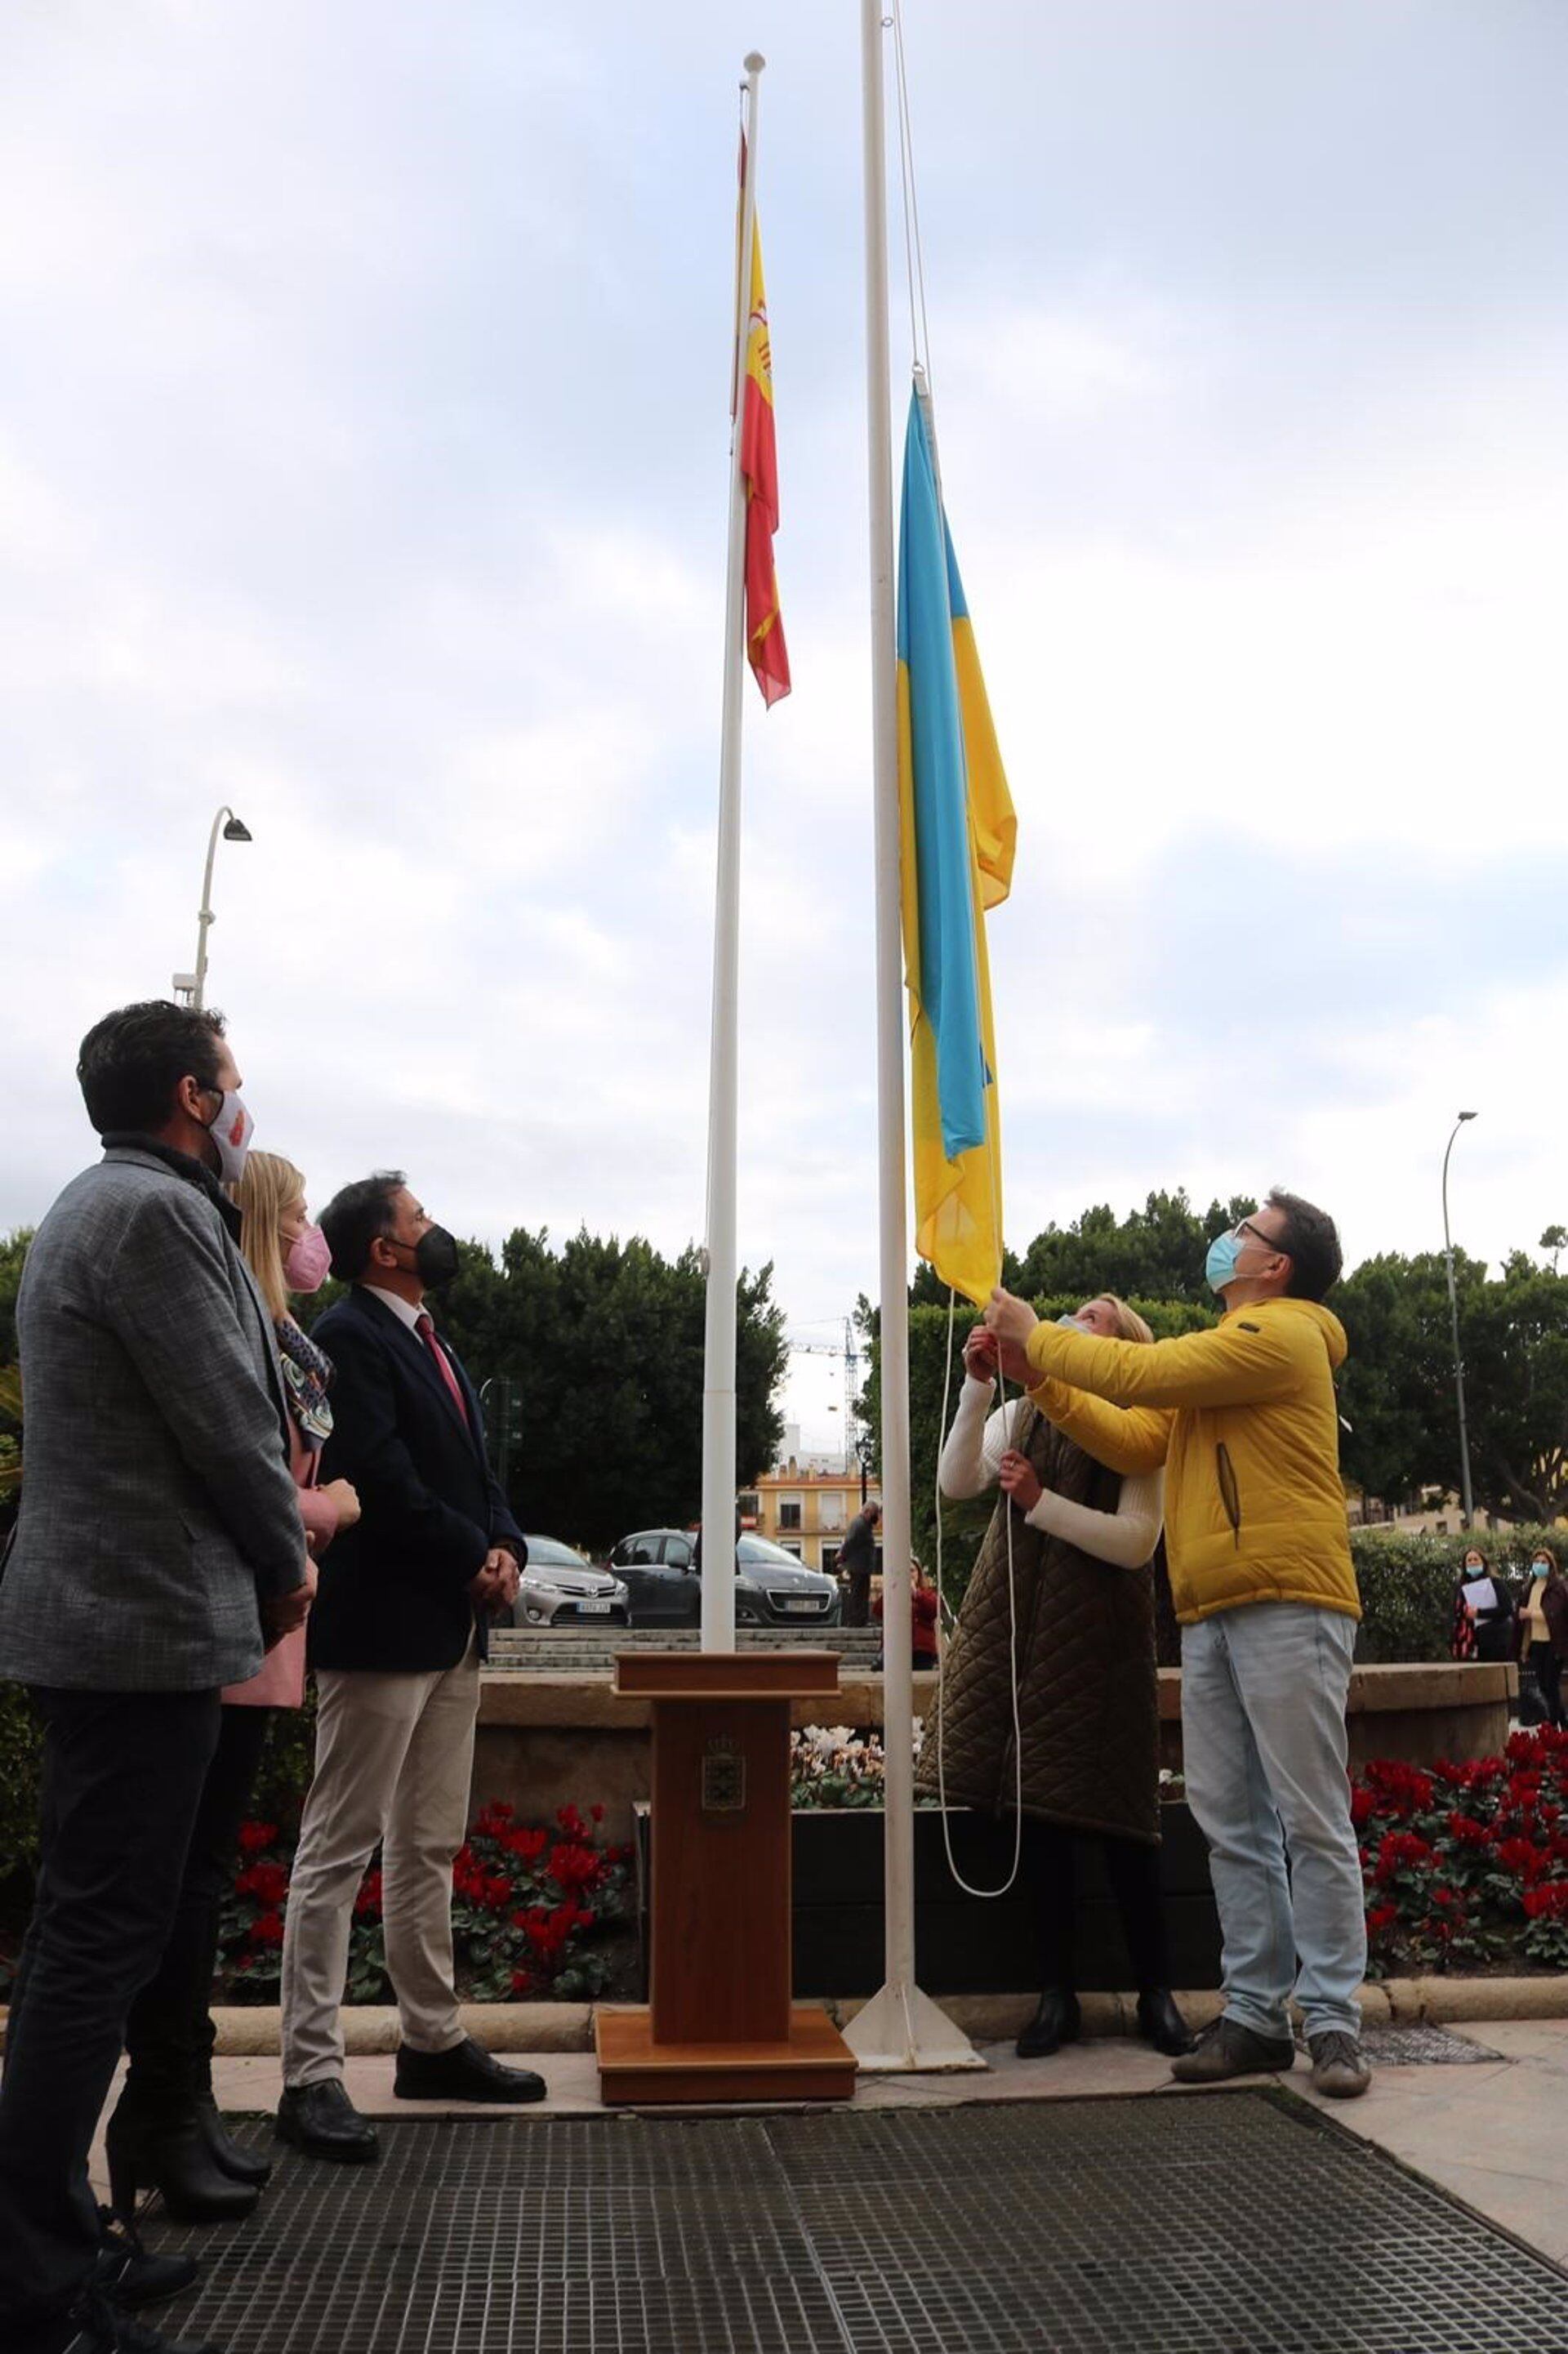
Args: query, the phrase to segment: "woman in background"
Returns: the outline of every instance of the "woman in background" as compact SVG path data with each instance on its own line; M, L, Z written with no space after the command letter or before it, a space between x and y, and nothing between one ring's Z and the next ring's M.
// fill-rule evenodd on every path
M938 1633L939 1600L934 1579L918 1560L911 1559L911 1649L913 1671L932 1671L938 1664L939 1637ZM879 1624L884 1622L885 1579L873 1597L872 1615ZM885 1661L881 1654L876 1660L876 1671L881 1672Z
M233 1872L238 1842L273 1711L302 1704L306 1636L302 1628L273 1645L256 1678L222 1693L221 1729L193 1832L175 1922L157 1975L135 1999L127 2024L128 2075L105 2134L113 2205L129 2216L139 2188L156 2188L174 2217L196 2221L234 2219L253 2208L270 2170L266 2161L234 2142L223 2128L211 2089L214 2030L208 2009L219 1939L222 1906ZM307 1219L304 1176L282 1157L251 1150L234 1192L242 1217L240 1247L275 1330L287 1414L289 1451L312 1564L338 1531L359 1518L358 1499L347 1480L318 1485L321 1447L332 1426L330 1364L290 1313L290 1295L313 1294L326 1276L329 1256L323 1236Z
M1455 1593L1450 1651L1457 1661L1504 1662L1513 1656L1514 1625L1512 1604L1507 1585L1489 1572L1484 1555L1478 1546L1467 1547L1462 1573Z
M1568 1581L1563 1580L1554 1551L1543 1543L1534 1548L1528 1597L1519 1617L1518 1657L1531 1667L1541 1696L1547 1723L1562 1730L1566 1724L1561 1689L1563 1659L1568 1659Z

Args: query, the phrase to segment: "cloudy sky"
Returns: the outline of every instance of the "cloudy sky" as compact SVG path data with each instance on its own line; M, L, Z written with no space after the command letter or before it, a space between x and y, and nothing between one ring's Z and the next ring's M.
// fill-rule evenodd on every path
M857 12L848 0L691 0L570 9L518 0L12 0L0 21L0 911L9 1032L0 1226L33 1220L90 1150L70 1069L87 1023L189 964L210 814L230 801L256 842L220 853L209 994L228 1011L261 1140L302 1162L315 1193L390 1161L456 1230L497 1239L514 1224L645 1234L673 1251L701 1229L726 452L726 347L738 58L768 53L760 158L785 520L778 552L797 692L747 716L740 1238L803 1335L822 1339L875 1276L875 1137ZM1544 0L907 0L907 30L944 486L1022 825L1014 895L991 921L1010 1236L1181 1183L1197 1198L1285 1181L1338 1211L1351 1257L1441 1242L1438 1166L1455 1110L1478 1108L1453 1162L1457 1236L1493 1259L1568 1216L1562 1080L1568 1039L1568 832L1563 682L1568 584L1568 10ZM789 1404L826 1444L836 1369L803 1358ZM894 412L902 433L909 329L895 310Z

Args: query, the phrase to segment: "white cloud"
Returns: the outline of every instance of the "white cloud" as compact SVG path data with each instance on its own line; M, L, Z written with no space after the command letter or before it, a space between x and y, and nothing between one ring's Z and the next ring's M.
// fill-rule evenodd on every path
M1151 300L1124 301L1114 288L1102 288L1073 307L1033 308L1014 299L953 320L943 337L957 352L955 376L964 400L1031 429L1045 419L1054 426L1104 414L1107 408L1192 392L1194 376L1208 374L1208 365L1197 338L1182 339L1181 316Z

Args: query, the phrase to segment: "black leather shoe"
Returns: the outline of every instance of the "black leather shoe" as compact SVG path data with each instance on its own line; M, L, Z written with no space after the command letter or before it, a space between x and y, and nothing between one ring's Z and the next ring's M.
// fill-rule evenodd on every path
M120 2215L132 2214L142 2188L158 2191L170 2215L182 2221L238 2221L252 2211L260 2194L255 2185L235 2180L216 2166L198 2126L193 2102L143 2109L122 2098L107 2123L105 2140L111 2204Z
M1051 1987L1043 1990L1036 2013L1020 2035L1015 2049L1020 2058L1045 2056L1054 2052L1063 2043L1078 2041L1081 2033L1081 2014L1076 1996L1069 1988Z
M195 2283L199 2268L195 2256L168 2256L151 2253L145 2249L133 2221L101 2206L99 2211L102 2234L93 2275L93 2287L121 2311L156 2304L182 2292Z
M210 2158L221 2173L236 2181L260 2189L270 2179L270 2160L235 2141L228 2134L210 2090L198 2090L195 2096L196 2124Z
M398 2098L426 2100L451 2100L480 2103L510 2104L534 2102L546 2095L546 2081L534 2072L505 2067L470 2038L443 2053L425 2053L403 2045L397 2051L394 2091Z
M1292 2039L1266 2037L1222 2014L1198 2035L1190 2052L1174 2060L1171 2073L1180 2083L1206 2084L1224 2082L1241 2075L1287 2072L1295 2065L1296 2049Z
M308 2155L345 2163L376 2163L379 2156L378 2137L373 2126L355 2109L340 2079L329 2079L300 2087L284 2088L273 2126L279 2137Z
M1174 2058L1192 2051L1195 2040L1168 1988L1153 1988L1139 1995L1137 2007L1139 2034L1162 2054Z

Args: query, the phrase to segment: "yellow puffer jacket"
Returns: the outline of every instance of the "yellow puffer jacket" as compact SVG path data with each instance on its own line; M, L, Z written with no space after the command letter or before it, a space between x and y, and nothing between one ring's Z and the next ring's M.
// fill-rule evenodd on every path
M1346 1354L1346 1336L1337 1319L1320 1304L1283 1297L1234 1310L1216 1328L1149 1344L1096 1338L1062 1326L1040 1324L1030 1336L1027 1355L1040 1379L1030 1393L1045 1415L1097 1459L1127 1476L1167 1465L1165 1534L1176 1616L1188 1623L1238 1605L1271 1601L1309 1603L1359 1618L1361 1615L1338 1462L1338 1420L1332 1374Z

